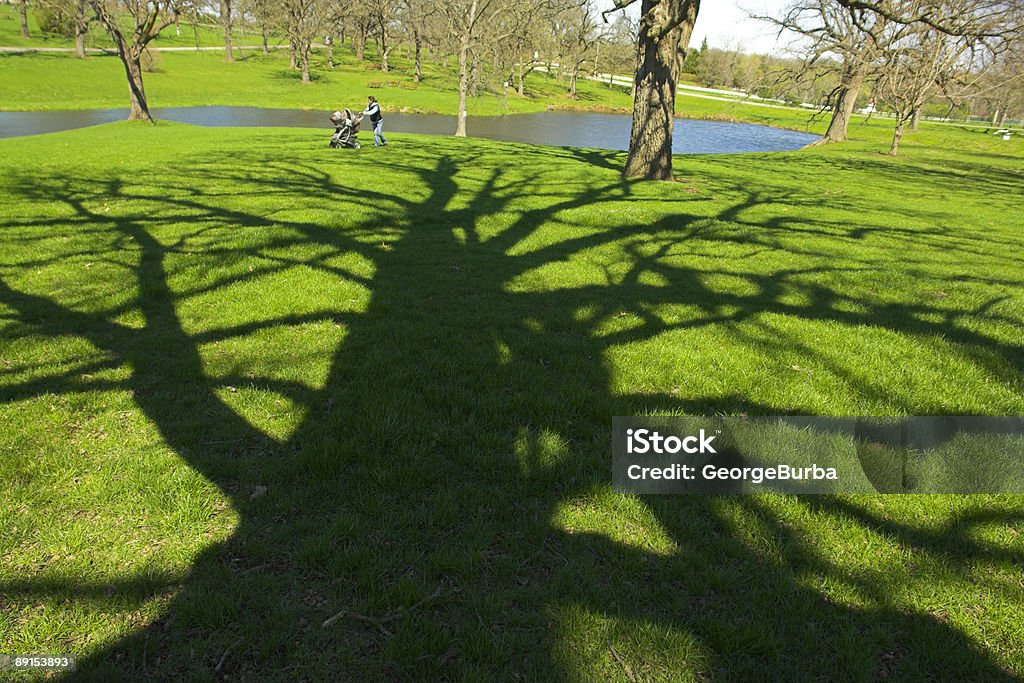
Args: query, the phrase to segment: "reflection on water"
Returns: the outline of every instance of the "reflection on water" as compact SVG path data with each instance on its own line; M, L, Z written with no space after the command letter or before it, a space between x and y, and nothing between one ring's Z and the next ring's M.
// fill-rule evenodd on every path
M489 117L470 117L467 126L470 135L489 139L547 145L622 150L627 149L631 122L630 116L619 114L576 112L544 112L540 113ZM813 134L750 124L680 119L675 123L674 152L693 154L796 150L818 138ZM263 127L267 126L329 128L328 112L246 107L210 106L153 109L155 118L203 126L220 126ZM97 110L33 112L0 112L0 137L31 135L78 128L122 120L127 116L127 109L102 109ZM401 114L385 112L385 132L404 132L445 135L453 133L456 117L428 114Z

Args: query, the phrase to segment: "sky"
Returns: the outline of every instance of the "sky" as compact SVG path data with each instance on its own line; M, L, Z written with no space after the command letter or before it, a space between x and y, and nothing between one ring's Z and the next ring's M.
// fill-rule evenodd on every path
M769 15L778 15L789 0L703 0L691 41L692 46L699 47L706 36L710 47L741 50L748 53L777 54L783 51L787 42L784 37L781 43L776 42L776 32L770 24L748 18L748 12ZM639 13L639 1L627 10L636 17ZM598 0L598 4L602 9L612 6L611 0Z
M739 49L744 52L765 54L781 52L788 41L784 37L781 43L776 42L777 30L766 22L750 19L747 12L777 16L789 0L703 0L691 41L692 46L699 47L703 39L707 38L709 46L726 49Z

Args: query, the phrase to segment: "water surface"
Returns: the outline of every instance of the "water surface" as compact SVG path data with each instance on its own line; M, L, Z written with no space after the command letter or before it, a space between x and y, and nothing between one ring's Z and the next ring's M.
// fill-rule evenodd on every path
M471 136L496 140L556 146L625 150L628 145L631 117L621 114L552 111L539 113L488 117L469 117L466 128ZM797 149L817 139L813 134L752 124L678 119L673 144L674 153L691 154L784 151ZM325 136L330 136L329 112L286 109L224 106L153 108L155 118L203 126L261 127L274 126L320 128ZM0 112L0 137L12 137L62 131L122 120L127 117L127 109L100 109L94 110L32 112ZM455 116L385 113L384 132L405 132L425 134L450 135L455 129ZM367 126L360 135L365 143L373 140Z

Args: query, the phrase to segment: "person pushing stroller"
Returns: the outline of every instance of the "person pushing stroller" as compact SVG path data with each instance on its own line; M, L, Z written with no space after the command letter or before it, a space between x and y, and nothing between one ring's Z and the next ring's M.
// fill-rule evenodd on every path
M362 112L360 116L368 116L373 129L375 147L386 146L387 142L383 134L382 128L383 120L379 104L374 96L370 95L368 99L367 109Z

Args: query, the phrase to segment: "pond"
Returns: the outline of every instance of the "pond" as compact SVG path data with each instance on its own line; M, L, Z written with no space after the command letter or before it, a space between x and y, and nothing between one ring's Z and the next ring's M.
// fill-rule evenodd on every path
M468 117L467 128L471 136L506 141L558 146L622 150L628 147L631 117L621 114L549 111L540 113L487 117ZM817 139L813 134L759 125L686 119L677 119L674 153L693 154L784 151L797 149ZM155 118L203 126L276 126L321 128L325 137L330 135L329 113L320 111L221 106L160 108L152 110ZM0 112L0 138L39 134L79 128L126 119L127 109L100 109L96 110L33 112ZM403 132L445 135L451 134L455 127L455 116L385 113L385 132ZM372 142L372 135L365 126L361 137L364 143Z

